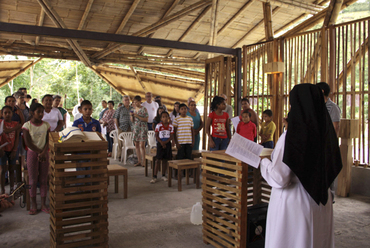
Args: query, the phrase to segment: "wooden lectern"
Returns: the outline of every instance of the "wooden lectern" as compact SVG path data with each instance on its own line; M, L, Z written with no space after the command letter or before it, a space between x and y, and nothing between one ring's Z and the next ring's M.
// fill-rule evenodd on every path
M358 138L359 130L359 119L341 119L340 124L339 136L341 139L341 143L340 148L343 166L342 170L338 176L338 186L336 192L336 194L343 197L347 197L349 196L351 181L351 171L353 163L352 150L353 152L352 143L352 139Z

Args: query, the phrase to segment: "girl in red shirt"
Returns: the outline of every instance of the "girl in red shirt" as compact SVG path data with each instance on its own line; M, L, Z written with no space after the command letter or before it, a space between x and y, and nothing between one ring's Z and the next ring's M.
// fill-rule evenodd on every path
M18 146L19 140L19 125L17 121L12 121L13 111L12 107L8 106L4 106L1 111L4 119L0 121L0 123L3 122L3 132L1 135L1 143L2 145L7 142L8 144L2 148L4 150L4 154L1 158L1 194L5 194L5 174L9 169L10 194L14 187L14 173L16 162L16 154ZM8 166L7 164L8 161Z
M256 126L251 120L251 113L247 111L249 110L244 110L241 116L242 118L237 127L237 133L253 142L257 135Z
M216 150L226 150L231 136L229 125L229 115L223 111L226 107L224 98L215 95L211 104L211 112L207 118L206 125L206 133L209 137L209 146L211 151ZM210 127L212 124L212 136L210 133Z

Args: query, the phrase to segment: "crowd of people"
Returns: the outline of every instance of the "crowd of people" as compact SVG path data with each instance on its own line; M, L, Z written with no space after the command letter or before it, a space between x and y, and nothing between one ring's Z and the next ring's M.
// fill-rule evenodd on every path
M272 187L267 223L266 247L299 247L311 242L313 247L332 247L333 242L332 209L332 195L329 188L341 169L341 162L337 139L340 117L340 108L329 99L330 88L325 82L316 85L304 84L295 86L290 95L291 111L287 118L282 119L287 131L282 134L270 159L263 159L261 163L261 174ZM140 96L136 96L131 100L129 96L123 96L122 105L115 109L113 101L102 101L102 110L99 114L99 120L91 118L93 107L90 101L81 98L73 110L74 121L72 125L83 131L104 133L108 142L108 156L111 156L113 141L109 134L116 129L118 134L125 132L132 132L138 161L134 166L143 166L145 158L145 147L148 140L148 131L153 130L157 141L156 160L153 177L149 183L156 183L159 166L163 165L161 180L168 181L165 174L168 160L172 160L172 150L175 145L177 149L177 159L192 159L192 150L199 150L200 132L204 127L210 150L225 150L234 132L256 143L260 135L260 144L267 148L274 148L274 134L276 127L273 121L273 112L269 109L264 109L261 120L251 106L248 98L242 98L242 114L237 117L239 121L232 131L230 124L233 114L232 107L227 105L227 95L215 96L212 100L209 115L202 120L194 99L189 98L187 104L176 101L170 114L158 95L154 100L151 92L146 92L144 102ZM36 190L39 183L41 200L41 211L46 213L50 211L46 204L49 161L49 132L59 132L69 124L69 114L61 105L61 96L47 94L43 96L40 103L34 98L30 107L26 88L22 88L14 94L5 98L5 105L1 111L0 130L2 130L0 143L1 171L1 189L0 202L1 210L12 206L15 202L3 200L9 196L5 193L6 172L10 172L8 177L11 193L16 183L21 181L21 166L25 162L29 177L31 204L30 215L35 215L38 211L36 197ZM277 226L281 230L298 231L300 238L285 239L283 234L272 230ZM318 233L327 235L327 239L321 243ZM285 221L291 217L294 221ZM293 205L294 212L290 210Z

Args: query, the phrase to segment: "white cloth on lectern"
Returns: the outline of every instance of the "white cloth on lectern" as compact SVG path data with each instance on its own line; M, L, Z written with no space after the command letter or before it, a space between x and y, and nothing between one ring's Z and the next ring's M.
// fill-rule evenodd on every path
M282 133L271 156L272 161L266 158L261 161L260 168L262 176L272 188L267 217L265 248L334 248L333 216L332 199L330 192L326 206L318 205L307 192L296 176L283 161L285 138L286 133Z

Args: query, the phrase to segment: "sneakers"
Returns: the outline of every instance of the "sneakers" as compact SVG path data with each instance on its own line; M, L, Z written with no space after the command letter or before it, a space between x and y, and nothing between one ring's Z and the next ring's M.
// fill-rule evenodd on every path
M156 183L157 179L155 178L151 178L153 179L149 182L152 184Z
M163 175L161 179L166 182L167 181L169 180L164 176Z

